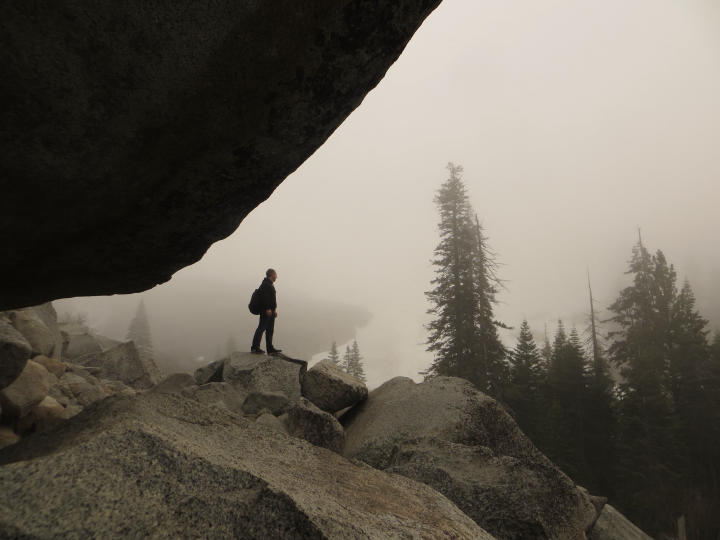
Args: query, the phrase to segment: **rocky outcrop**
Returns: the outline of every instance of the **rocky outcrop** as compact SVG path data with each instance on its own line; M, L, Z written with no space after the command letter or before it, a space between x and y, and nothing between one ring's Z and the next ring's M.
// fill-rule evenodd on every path
M338 453L342 452L344 445L344 432L342 426L334 416L317 408L305 398L301 398L281 417L289 434L306 440L314 445L329 449Z
M70 360L74 360L88 354L103 352L103 348L95 336L87 332L82 333L72 334L67 333L67 345L65 349L64 356Z
M58 359L61 357L63 342L62 336L57 324L55 311L51 304L44 305L6 312L14 328L23 335L30 345L33 355L43 355Z
M95 333L86 323L81 320L66 320L59 323L60 330L64 337L64 346L62 356L72 361L82 356L92 353L98 353L116 346L122 343L122 342Z
M48 303L42 305L0 313L0 389L9 385L24 370L26 361L32 357L38 357L40 363L53 363L57 368L63 349L63 338L57 322L57 315L52 304Z
M14 311L0 313L0 381L23 364L22 375L4 389L0 396L0 403L5 403L1 422L18 437L48 429L77 414L84 408L108 396L117 394L134 395L135 391L119 380L102 378L106 374L112 378L123 370L111 370L108 374L100 367L82 366L61 360L57 355L66 349L68 334L88 332L83 324L62 324L64 330L60 328L54 307L49 304ZM34 351L44 351L51 356L40 354L25 364L24 355Z
M137 394L136 390L130 387L119 381L104 379L99 381L101 387L107 395L119 395L132 396Z
M134 395L135 391L119 380L98 377L114 377L129 371L120 369L104 371L104 367L81 366L63 361L57 357L58 352L62 352L65 341L52 305L49 304L0 314L0 374L7 379L8 374L24 363L24 368L11 384L0 390L0 404L2 411L0 426L6 432L12 433L14 437L6 437L5 442L50 429L79 413L86 407L111 395ZM29 361L24 360L25 354L42 351L50 355L38 354Z
M246 398L246 394L238 390L228 383L224 382L213 382L198 386L191 387L183 391L183 395L207 406L222 408L242 415L242 406Z
M14 444L19 441L20 437L8 426L0 425L0 449L10 445Z
M25 433L32 433L38 431L43 431L53 427L61 423L67 419L68 415L65 407L52 397L48 395L43 400L30 410L28 414L20 418L18 422L18 431Z
M62 354L64 342L62 332L59 326L57 313L52 303L47 301L46 303L34 306L32 309L35 314L43 323L53 336L54 344L52 354L49 356L54 359L59 360L62 358Z
M196 370L194 376L196 384L201 385L212 382L221 382L223 379L223 370L225 359L221 359L211 362L210 364L201 367Z
M476 390L466 380L441 377L419 384L399 376L370 393L368 400L343 418L346 436L345 456L359 459L382 470L400 474L432 486L445 495L487 531L499 538L510 539L542 538L575 540L583 537L596 518L596 511L589 497L532 445L512 419L496 401Z
M77 365L41 356L29 361L20 376L0 393L0 449L0 465L0 483L20 494L21 507L7 509L0 492L0 529L11 536L44 536L43 527L58 520L69 530L77 525L76 517L65 517L67 496L91 513L82 514L99 528L90 530L110 536L121 523L116 505L136 507L143 517L128 534L158 536L146 529L159 521L175 532L186 512L218 512L227 505L239 506L235 517L213 517L211 530L200 536L226 536L226 526L242 531L293 536L255 514L268 511L276 519L300 520L318 528L323 538L374 537L377 531L376 501L366 501L372 518L360 513L360 522L370 521L357 528L358 513L341 496L341 509L320 509L316 506L337 504L337 483L334 457L324 475L314 472L302 482L298 480L306 472L284 449L306 448L312 454L324 449L364 462L380 471L395 473L441 492L460 509L442 499L451 512L474 519L473 538L491 538L481 527L501 539L540 538L578 540L590 533L589 540L644 540L649 538L602 499L575 485L530 443L499 404L461 379L437 378L420 385L402 377L388 381L342 419L346 427L303 396L291 401L284 392L263 389L272 384L299 390L300 365L279 358L237 354L202 372L210 378L228 376L228 380L197 385L194 375L175 373L147 392L138 393L120 381L102 378L106 373L102 367ZM438 522L416 509L402 519L400 536L464 538L463 533L433 530ZM66 472L43 479L55 467L66 467L83 487L80 494L57 491L40 510L26 493L40 492L44 480L55 490ZM248 473L274 495L266 500L234 489L232 496L214 495L209 486L243 485ZM121 490L88 503L96 482L108 481L108 473ZM382 473L363 466L350 480L361 498L369 495L359 476ZM384 497L407 497L406 492L393 492L394 484L379 487L373 492ZM243 466L217 469L217 459L234 460L240 452ZM274 441L276 454L264 447L267 437ZM158 492L178 495L159 503ZM100 463L111 463L109 469L99 474ZM144 478L142 485L132 483L133 475ZM37 466L28 469L18 461L33 462ZM284 474L270 472L275 467L285 468ZM287 480L296 487L284 492ZM32 513L42 516L38 522L29 518ZM300 484L313 495L301 494Z
M0 8L0 33L3 37L0 102L2 193L0 200L0 240L5 252L0 272L0 310L32 305L56 298L142 291L169 279L174 272L199 260L211 244L235 231L241 220L322 144L382 78L426 16L441 0L374 1L338 0L255 2L220 0L208 3L185 0L157 4L131 0L120 3L87 4L82 2L43 5L30 2L4 2ZM56 226L61 212L63 227Z
M2 406L3 415L19 418L24 416L28 413L47 396L50 388L48 371L41 365L32 361L28 361L25 367L19 376L8 386L0 390L0 406Z
M300 367L279 357L258 355L249 353L233 352L223 365L222 380L230 383L235 387L246 392L255 391L281 392L291 401L296 401L301 397L300 380Z
M49 358L42 355L40 355L33 358L32 360L37 363L44 366L48 371L50 373L56 377L61 377L65 373L66 369L66 365L61 361L53 358Z
M302 376L302 394L318 407L327 412L334 413L367 399L368 391L366 385L361 381L346 373L331 361L327 359L316 364Z
M261 425L278 432L285 433L287 434L287 431L282 421L277 417L270 413L265 412L261 414L256 418L255 422L259 425Z
M254 415L260 414L264 410L268 410L272 415L278 416L282 414L288 406L289 401L286 395L281 392L270 392L254 391L249 394L243 403L242 409L245 414Z
M194 379L199 385L184 389L182 394L202 403L253 417L267 416L266 412L280 419L280 424L266 417L262 422L319 446L341 453L344 445L344 432L341 424L333 415L319 408L312 400L317 400L328 409L351 406L368 395L364 383L346 375L336 368L322 365L307 372L305 362L284 357L259 355L248 353L235 352L225 359L216 361L195 371Z
M0 452L0 528L7 537L72 536L81 530L84 537L225 538L302 538L335 539L399 538L466 539L484 540L492 538L447 499L429 487L398 475L389 475L219 409L205 407L180 396L150 392L134 398L108 398L51 432L32 436Z
M590 540L652 540L652 538L646 534L631 522L621 513L611 506L606 504L603 508L596 523L587 539Z
M161 379L160 373L152 359L139 353L133 342L126 342L105 351L97 353L91 353L75 359L76 363L87 367L98 368L99 377L120 381L129 386L138 389L148 389L159 383Z
M11 324L9 318L0 314L0 389L4 388L10 384L18 377L25 367L26 363L32 355L32 347L21 333L16 330Z
M94 377L90 378L86 376L81 375L76 372L67 372L58 380L58 387L61 393L68 399L67 404L76 404L82 407L86 407L99 400L104 399L108 395L100 385L98 380Z
M184 389L189 388L195 385L195 380L193 376L187 373L175 373L166 377L151 390L158 392L167 393L181 393Z

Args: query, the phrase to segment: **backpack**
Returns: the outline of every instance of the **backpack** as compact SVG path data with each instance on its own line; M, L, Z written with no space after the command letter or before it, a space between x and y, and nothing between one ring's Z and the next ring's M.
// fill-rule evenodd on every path
M250 301L248 305L248 308L251 314L255 315L259 315L262 309L261 304L261 300L260 289L258 288L252 293Z

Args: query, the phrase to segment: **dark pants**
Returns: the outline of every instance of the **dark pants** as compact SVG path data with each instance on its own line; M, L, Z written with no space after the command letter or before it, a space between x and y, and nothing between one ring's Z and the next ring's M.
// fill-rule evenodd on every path
M273 315L268 316L264 311L259 317L259 323L254 335L252 343L252 348L259 348L263 332L265 332L266 344L267 351L270 351L274 348L272 343L274 328L274 323L275 319Z

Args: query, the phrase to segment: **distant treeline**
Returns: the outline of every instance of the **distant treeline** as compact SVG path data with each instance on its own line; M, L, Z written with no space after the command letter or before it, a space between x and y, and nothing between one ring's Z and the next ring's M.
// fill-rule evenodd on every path
M437 275L428 297L433 304L428 346L436 355L425 376L447 375L464 377L505 404L531 440L574 480L594 494L607 496L612 503L649 534L674 533L677 519L684 515L688 539L717 540L720 534L720 335L709 336L707 321L698 313L690 283L678 285L676 272L660 250L650 254L640 238L633 249L628 271L633 283L619 292L606 320L598 321L590 291L589 340L585 344L574 327L568 332L559 321L552 343L547 337L539 348L526 321L522 323L518 340L512 351L503 345L496 330L504 325L492 317L496 293L501 285L483 231L473 214L460 177L462 169L450 164L450 177L438 191L441 242L435 252Z
M357 340L354 340L352 346L348 345L342 358L341 358L337 349L337 343L333 341L328 355L325 359L330 361L347 373L355 377L361 381L366 383L366 377L364 368L363 357L361 356Z

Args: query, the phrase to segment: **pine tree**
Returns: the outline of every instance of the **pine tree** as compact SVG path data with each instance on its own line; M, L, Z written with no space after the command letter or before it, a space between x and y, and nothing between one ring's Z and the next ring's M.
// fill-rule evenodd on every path
M500 283L496 273L497 266L493 254L487 245L487 238L476 214L475 217L474 229L475 237L475 248L473 266L474 275L473 279L476 299L475 326L478 341L480 358L477 364L480 369L485 368L485 374L474 373L475 379L471 375L470 380L480 387L486 381L485 391L498 398L503 398L503 390L507 383L508 373L508 367L505 360L507 352L497 332L498 327L509 329L506 325L494 319L493 306L497 303L496 296Z
M706 320L695 310L695 296L689 284L686 280L673 305L670 327L669 366L671 387L681 440L686 457L683 473L684 490L683 513L686 517L688 533L692 538L716 538L720 532L720 516L715 512L707 512L711 508L720 508L720 418L720 403L717 389L720 384L720 373L713 372L711 347L707 341Z
M435 353L435 359L426 375L465 376L469 365L473 360L470 356L475 350L474 311L474 293L472 279L472 254L474 250L474 240L471 225L471 211L464 185L461 179L462 167L449 164L450 177L441 187L434 199L439 208L441 220L439 226L441 240L435 251L436 278L431 282L436 287L425 294L434 306L427 312L437 316L427 327L430 332L427 350Z
M706 329L707 321L695 310L695 296L689 284L686 280L672 307L669 340L670 345L669 356L669 365L672 391L676 406L680 413L691 419L701 412L695 399L702 386L702 369L709 354Z
M640 239L634 248L628 271L633 277L633 283L621 291L617 299L609 308L613 315L610 321L618 327L611 335L613 342L608 350L612 360L622 367L623 382L620 387L618 444L619 448L618 467L622 485L618 495L618 505L635 522L652 533L672 529L679 505L679 457L684 454L678 444L678 433L669 377L670 326L673 305L676 293L674 268L668 263L661 251L651 256Z
M359 347L356 340L355 340L350 351L350 357L349 364L347 372L351 375L364 382L366 381L366 378L362 361L362 357L360 354Z
M702 471L701 498L700 504L704 507L705 520L697 526L702 528L704 534L703 538L720 538L720 515L717 511L720 506L720 333L716 332L713 340L709 347L709 353L703 368L701 377L702 381L701 389L702 399L704 403L704 413L702 418L695 421L695 425L699 427L701 436L698 440L693 459L698 465L698 469ZM695 534L698 539L702 536Z
M335 341L333 341L327 358L329 360L336 366L340 366L340 356L337 349L337 345Z
M427 350L433 352L435 357L430 367L423 374L427 377L441 375L462 377L474 383L479 389L496 395L500 394L505 375L504 348L497 335L497 322L493 320L492 313L498 283L494 271L494 260L487 247L483 231L473 213L461 178L462 167L448 164L449 178L440 188L435 199L440 212L440 242L435 251L436 278L431 282L435 288L425 294L433 306L427 312L436 316L427 326L429 333Z
M543 362L527 321L523 319L516 347L509 355L510 367L510 379L506 394L507 403L515 413L516 420L521 428L531 439L537 443L542 431L540 424L542 407L541 402L541 388L543 380Z
M346 373L350 373L352 362L352 352L350 346L346 346L346 348L341 365L341 367Z
M720 363L720 330L715 330L714 337L710 346L710 355L713 362Z
M705 405L702 394L704 370L709 354L706 326L707 322L695 309L695 297L687 280L673 303L670 325L669 346L669 362L670 384L675 406L685 429L691 429L697 425L696 421L704 415ZM692 434L686 432L686 437L691 438Z
M559 319L555 335L552 346L553 354L551 357L551 363L556 357L556 352L567 344L568 340L563 321Z
M708 487L708 490L717 503L711 508L720 508L720 332L716 332L709 350L708 358L703 370L703 384L702 391L706 406L707 413L705 419L707 429L705 435L698 460L704 464L705 483ZM715 512L715 537L720 536L720 518Z
M126 339L134 342L140 355L146 358L153 358L153 349L150 328L143 299L139 303L134 317L130 324L127 334Z
M540 352L542 358L543 366L543 370L547 371L552 359L553 351L551 343L548 336L547 327L547 323L545 324L544 339L543 346Z
M554 462L575 481L584 484L590 475L585 456L583 443L586 419L583 413L585 393L585 361L584 352L577 331L573 328L568 338L561 320L559 322L553 346L553 354L547 374L546 388L548 404L548 417L546 423L550 438L546 451Z

